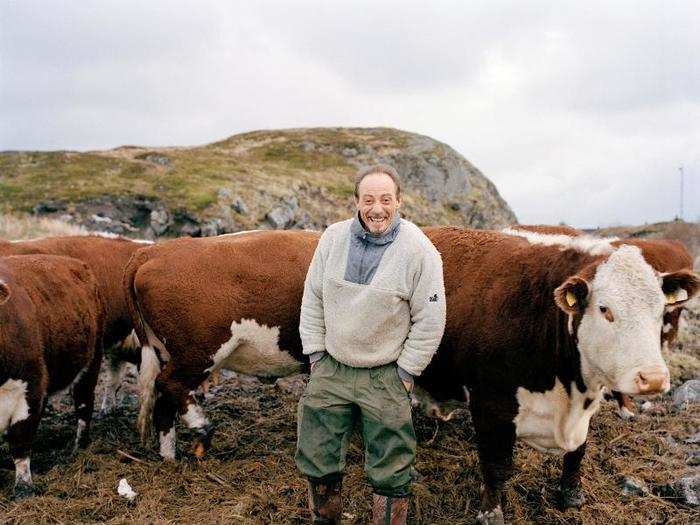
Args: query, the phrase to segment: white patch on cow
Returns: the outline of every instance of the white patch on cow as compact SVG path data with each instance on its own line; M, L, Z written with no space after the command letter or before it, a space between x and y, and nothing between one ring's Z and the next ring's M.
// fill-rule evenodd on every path
M665 334L670 332L673 327L672 324L668 323L665 323L662 328L662 332Z
M176 449L176 436L175 427L173 426L167 433L163 432L159 432L160 454L164 459L173 460L175 459Z
M77 448L83 433L85 430L86 426L86 422L82 419L78 419L76 432L75 443L75 447Z
M603 390L581 393L573 382L570 386L571 394L567 394L566 390L560 381L556 378L554 388L543 393L531 392L522 387L518 388L516 395L520 410L514 419L516 427L516 435L526 443L539 451L550 453L560 453L574 451L585 442L591 417L598 410L603 394ZM592 401L584 408L587 399Z
M25 458L14 459L15 468L16 472L16 478L15 482L18 484L20 483L32 485L31 471L30 462L30 457Z
M231 326L232 337L222 345L212 357L214 364L204 372L210 372L222 368L229 369L236 372L265 377L284 377L301 371L302 365L290 355L279 348L279 327L273 326L259 325L254 319L243 319L239 322L233 322Z
M602 385L619 392L633 395L640 393L637 378L639 373L669 374L661 354L660 335L665 301L656 273L643 257L638 247L624 244L613 252L606 261L598 265L595 275L589 284L590 291L587 308L583 315L577 332L582 374L586 385L594 389ZM615 322L608 322L598 309L602 306L607 307L615 316Z
M572 335L574 334L574 324L573 326L574 316L571 314L569 314L568 317L567 326L569 334Z
M188 428L193 429L201 428L206 426L209 422L204 413L201 407L193 403L190 403L186 412L182 416L183 421L187 424Z
M141 244L145 244L150 245L154 244L154 241L145 239L134 239L122 236L123 235L115 234L110 232L98 231L88 233L91 236L95 236L110 239L122 239Z
M28 418L29 416L29 407L27 401L27 382L21 380L9 379L0 386L0 434L12 425Z
M589 235L585 235L575 236L563 234L547 234L509 228L506 228L500 231L506 234L524 238L532 244L548 246L558 246L563 250L570 249L595 255L605 255L613 252L616 248L611 244L620 239L616 237L602 238Z
M222 234L218 236L219 238L226 237L231 237L250 233L254 233L266 231L267 230L245 230L247 231L231 232L233 233Z

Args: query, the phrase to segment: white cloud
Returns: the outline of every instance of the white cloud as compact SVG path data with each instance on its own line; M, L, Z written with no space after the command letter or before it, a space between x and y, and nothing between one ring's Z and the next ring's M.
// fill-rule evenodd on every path
M700 219L700 62L697 58L700 36L692 27L700 12L694 2L586 2L435 2L261 2L246 5L212 1L192 3L0 3L0 149L96 149L126 144L183 145L215 141L237 132L263 128L350 125L362 126L387 125L427 134L452 145L492 179L523 222L567 222L582 226L616 223L637 223L671 218L678 210L678 164L686 165L686 219Z

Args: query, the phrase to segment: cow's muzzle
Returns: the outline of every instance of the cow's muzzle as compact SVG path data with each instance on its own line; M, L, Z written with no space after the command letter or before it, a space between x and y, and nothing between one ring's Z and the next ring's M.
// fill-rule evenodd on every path
M657 366L643 369L638 372L635 378L635 382L639 394L651 394L667 392L670 388L670 375L667 368Z

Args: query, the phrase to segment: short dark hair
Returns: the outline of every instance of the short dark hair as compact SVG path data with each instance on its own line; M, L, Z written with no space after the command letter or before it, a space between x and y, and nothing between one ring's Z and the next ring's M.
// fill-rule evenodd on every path
M361 182L366 176L374 174L384 174L390 177L394 183L396 190L396 196L399 200L401 190L398 172L394 167L386 164L376 164L371 166L360 169L355 178L354 196L359 199L359 186Z

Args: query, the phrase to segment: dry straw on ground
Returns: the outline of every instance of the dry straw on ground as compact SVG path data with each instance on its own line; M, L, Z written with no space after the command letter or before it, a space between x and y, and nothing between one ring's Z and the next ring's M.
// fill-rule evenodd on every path
M4 214L0 213L0 239L16 240L17 239L27 239L46 236L69 235L87 235L88 231L83 227L71 224L57 219L41 218L29 215Z

